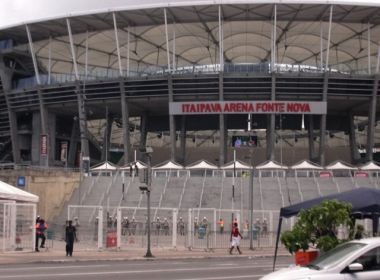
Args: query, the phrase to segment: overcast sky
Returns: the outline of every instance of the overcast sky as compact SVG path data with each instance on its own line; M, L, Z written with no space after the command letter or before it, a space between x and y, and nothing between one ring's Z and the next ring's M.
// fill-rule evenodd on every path
M289 3L317 3L324 4L328 3L351 4L369 5L380 6L380 0L359 0L355 1L347 0L306 0L302 1L298 0L212 0L141 0L138 1L134 0L66 0L62 1L52 0L0 0L0 29L2 29L20 24L36 22L49 19L92 13L117 10L121 10L143 8L163 6L172 6L212 4L223 3L223 4L232 3L270 3L274 2Z

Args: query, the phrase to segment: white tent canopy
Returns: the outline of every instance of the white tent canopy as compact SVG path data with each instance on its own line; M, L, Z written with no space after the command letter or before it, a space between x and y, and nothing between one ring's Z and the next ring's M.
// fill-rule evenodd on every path
M175 162L170 161L166 161L166 162L159 164L152 168L154 170L178 170L183 169L183 166Z
M131 165L133 170L135 169L135 163L136 163L137 168L139 169L143 169L147 168L147 165L144 163L140 161L135 161L135 162L131 162L124 166L120 167L120 170L130 170Z
M29 202L36 203L39 201L39 197L35 195L15 187L4 182L0 181L0 199L12 200L24 202Z
M205 160L201 160L187 166L186 169L192 169L190 170L199 169L203 169L214 170L219 168L216 165L212 164Z
M237 160L236 159L235 164L233 161L228 163L220 168L224 170L233 169L243 169L247 170L248 169L252 169L252 166L248 165L241 161Z
M372 161L371 161L359 167L360 170L371 171L380 171L380 166L376 164Z
M323 169L322 167L318 165L307 160L302 160L304 161L299 162L289 168L296 170L319 170Z
M106 161L96 166L91 168L90 170L93 171L110 171L115 170L118 168L115 165L110 162Z
M287 167L278 163L274 161L269 160L257 166L256 165L256 169L261 170L269 170L284 169L282 170L287 169Z
M357 170L357 168L353 167L346 163L339 161L337 161L325 167L325 169L330 170Z

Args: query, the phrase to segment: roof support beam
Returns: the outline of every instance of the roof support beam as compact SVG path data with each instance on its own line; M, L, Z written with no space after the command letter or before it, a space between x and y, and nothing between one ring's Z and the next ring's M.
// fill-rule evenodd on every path
M219 61L220 67L219 71L222 72L224 71L224 55L223 57L224 39L222 17L221 5L219 5L218 8L218 21L219 47Z
M117 24L116 15L113 11L112 15L113 17L114 30L115 36L115 40L117 52L118 61L119 71L120 76L123 76L123 72L121 60L120 49L119 42L118 31Z
M25 25L27 36L28 38L29 48L32 58L35 74L37 84L40 85L41 83L39 73L38 66L34 49L31 33L28 25Z
M326 58L325 72L329 71L329 61L330 47L331 35L332 21L333 9L333 5L331 5L330 8L329 22L328 37L327 45Z
M170 49L169 42L168 26L167 17L167 12L166 8L164 8L164 12L165 30L166 45L167 63L167 67L169 75L171 73L170 56L170 52L169 47Z
M75 51L73 39L70 22L70 19L68 18L66 18L66 21L69 38L71 52L74 69L74 73L77 81L78 79L79 81L79 76L77 64Z

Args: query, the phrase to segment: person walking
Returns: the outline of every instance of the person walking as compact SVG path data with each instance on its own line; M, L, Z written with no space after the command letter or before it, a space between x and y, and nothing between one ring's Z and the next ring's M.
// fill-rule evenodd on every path
M40 237L42 239L41 243L40 248L45 248L44 246L46 238L45 234L45 230L48 229L48 225L41 217L36 225L36 233L35 250L37 252L39 252L38 245L39 245L39 241Z
M76 234L76 228L72 225L72 221L70 220L68 221L68 225L66 228L66 234L65 238L66 244L66 256L72 256L73 252L74 241L78 241Z
M240 243L240 239L243 239L243 237L240 233L238 227L238 223L235 222L232 229L230 239L231 245L229 253L231 254L235 246L239 253L239 254L243 254L242 253L239 247Z

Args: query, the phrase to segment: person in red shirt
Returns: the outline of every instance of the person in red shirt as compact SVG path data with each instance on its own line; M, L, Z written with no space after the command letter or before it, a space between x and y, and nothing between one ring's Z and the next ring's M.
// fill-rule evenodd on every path
M235 222L232 229L230 238L231 246L229 253L232 254L234 247L236 247L240 255L242 253L239 247L240 243L240 239L243 239L243 237L240 233L238 228L238 224Z

